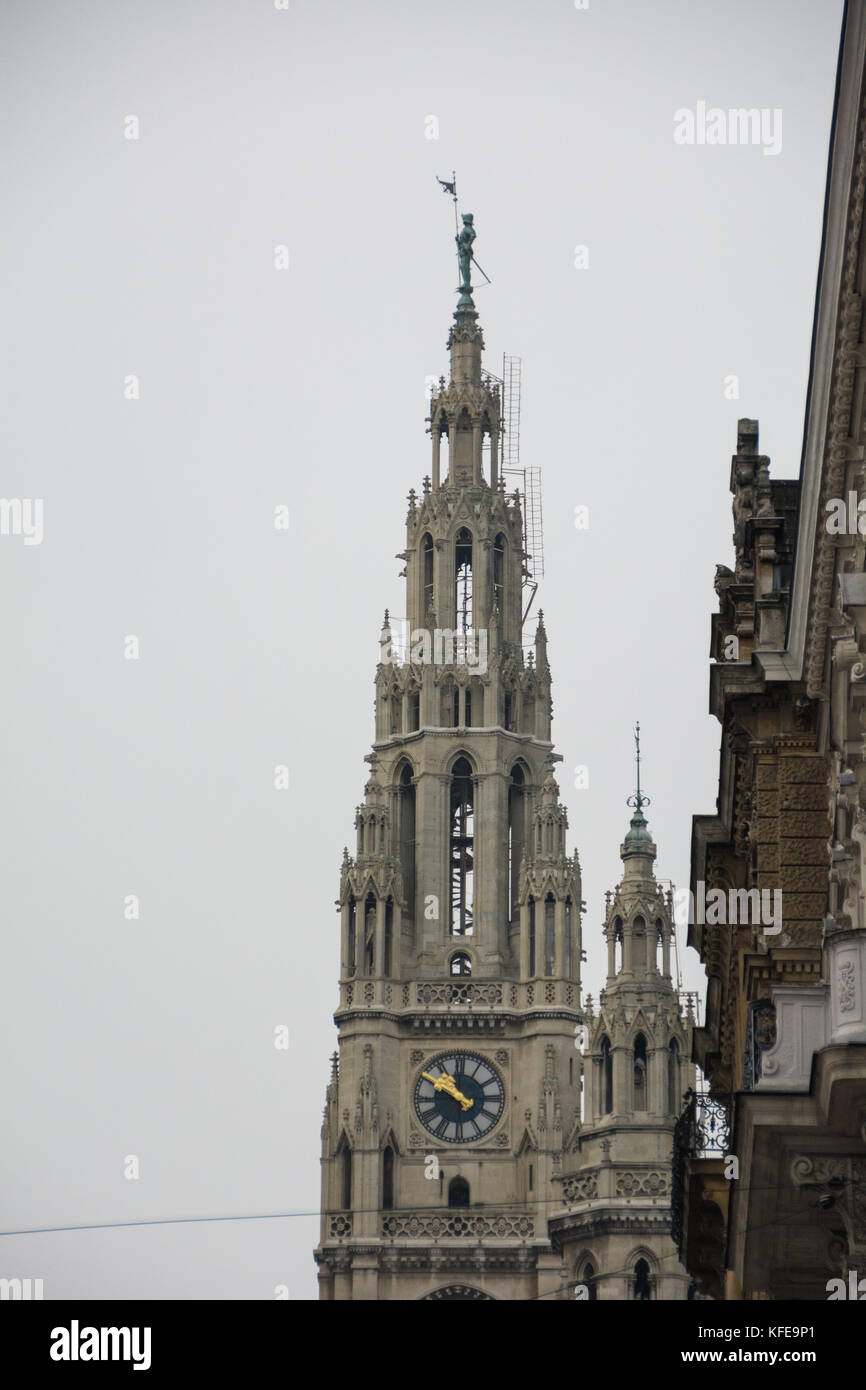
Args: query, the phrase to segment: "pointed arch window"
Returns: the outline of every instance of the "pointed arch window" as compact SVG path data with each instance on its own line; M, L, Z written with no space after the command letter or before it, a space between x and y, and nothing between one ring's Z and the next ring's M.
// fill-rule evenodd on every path
M545 975L550 976L554 975L555 965L555 902L553 896L550 892L545 899Z
M389 977L392 972L393 932L393 898L387 897L385 908L385 916L383 950L383 975Z
M504 603L505 550L505 536L501 532L495 537L493 552L493 594L494 604L502 614Z
M535 977L536 935L535 902L534 897L530 897L528 903L529 925L529 939L528 943L529 951L529 978Z
M677 1039L671 1039L669 1046L668 1059L668 1113L678 1116L680 1106L679 1049Z
M634 1267L633 1296L636 1300L650 1300L652 1291L649 1265L646 1259L641 1258L636 1263Z
M467 759L459 758L452 769L450 799L450 877L451 899L451 934L460 936L473 934L474 890L474 786L472 769Z
M394 1209L394 1152L389 1144L383 1152L382 1197L382 1208L386 1210Z
M414 687L409 691L408 698L409 732L414 732L419 730L420 726L420 691Z
M639 1033L635 1036L633 1051L633 1110L638 1111L647 1111L647 1047L646 1040L643 1034Z
M404 896L410 921L414 920L415 904L415 788L413 780L412 769L407 762L402 769L399 782L400 844L400 857Z
M572 928L572 901L569 895L565 900L564 941L564 973L566 978L571 978Z
M433 608L434 602L434 543L431 535L427 532L422 539L422 625L426 623L428 615Z
M348 905L347 946L347 972L350 977L354 977L356 972L356 901L353 895L350 895Z
M525 844L525 780L522 768L517 763L512 770L508 798L508 843L509 861L507 889L508 893L508 919L513 922L517 915L517 905L519 886L519 872Z
M468 1208L470 1204L470 1187L468 1181L461 1177L456 1177L450 1181L448 1188L448 1208Z
M373 976L375 965L375 948L377 905L375 896L372 892L367 895L364 911L364 974Z
M594 1265L588 1261L585 1265L581 1276L579 1282L587 1288L588 1301L596 1301L598 1296L596 1278L596 1271Z
M398 690L394 690L391 695L390 704L390 712L391 724L390 731L392 736L399 735L402 731L402 696Z
M513 696L511 691L505 691L503 703L503 726L506 731L513 731Z
M611 1045L606 1035L602 1040L601 1047L601 1098L602 1104L601 1113L605 1115L613 1112L613 1075Z
M453 680L446 680L441 687L441 727L459 727L460 719L460 691Z
M462 528L458 531L455 541L455 585L456 597L454 630L460 632L465 632L473 627L473 545L472 536L467 528Z

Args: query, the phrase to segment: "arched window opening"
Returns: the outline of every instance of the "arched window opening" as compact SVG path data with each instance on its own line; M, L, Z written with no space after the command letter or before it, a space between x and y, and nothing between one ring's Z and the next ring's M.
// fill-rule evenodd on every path
M433 577L434 551L434 545L432 537L427 532L422 541L422 622L426 623L428 615L434 606L434 581Z
M645 1111L647 1107L647 1048L646 1039L642 1033L635 1036L633 1052L633 1110L638 1111Z
M525 781L523 771L519 765L515 765L512 771L509 789L508 812L509 859L508 878L508 920L513 921L517 914L517 905L519 885L519 872L525 844Z
M549 893L545 900L545 975L550 976L554 975L555 965L555 903L553 895Z
M414 920L415 902L415 791L411 766L405 764L401 773L399 782L400 848L400 857L404 896L410 921Z
M450 1181L448 1188L448 1208L468 1208L470 1204L470 1189L468 1181L460 1177L456 1177Z
M398 691L393 691L391 697L390 703L391 715L391 720L390 731L392 735L399 735L402 731L402 697Z
M623 925L622 918L617 916L614 923L614 931L615 951L614 960L616 973L622 969L624 963L623 958Z
M530 896L528 905L529 913L529 978L533 977L535 973L535 899Z
M503 705L504 705L503 714L503 728L508 731L513 731L513 697L511 691L505 691Z
M609 1039L605 1035L601 1044L601 1063L602 1081L601 1094L602 1105L601 1114L612 1114L613 1106L613 1088L612 1057Z
M384 1149L383 1158L382 1201L382 1208L386 1210L393 1209L394 1201L394 1154L390 1145Z
M392 971L393 916L393 898L387 897L385 908L385 918L383 952L383 974L387 977L391 975Z
M662 946L663 940L663 924L661 919L656 919L654 926L655 934L655 942L653 956L653 961L656 971L660 970L659 961L659 952Z
M572 901L569 895L565 902L564 939L564 973L566 978L571 978L572 962Z
M465 528L461 528L457 534L455 544L455 582L456 598L454 630L461 632L466 632L473 627L473 546L471 533Z
M528 1189L531 1193L534 1189L534 1165L529 1163L528 1172Z
M443 684L440 692L441 712L440 723L442 727L457 727L459 720L459 693L452 680L446 680Z
M569 1085L573 1085L573 1058L569 1057Z
M505 545L505 536L500 532L495 538L493 552L493 592L494 604L502 614L504 606Z
M377 904L374 894L369 893L366 899L364 914L364 971L366 975L373 975L375 966L375 947Z
M350 977L354 977L356 972L356 902L354 896L350 896L348 907L347 952L347 972Z
M414 688L409 691L408 702L409 724L409 731L412 732L418 731L420 727L420 691Z
M669 1045L668 1062L668 1113L678 1116L680 1107L679 1051L677 1040L672 1038Z
M635 1263L634 1270L633 1297L638 1300L651 1300L651 1284L649 1263L642 1258Z
M342 1208L346 1210L351 1209L352 1201L352 1154L348 1144L344 1144L342 1155L341 1191L342 1201Z
M586 1287L588 1296L588 1301L597 1301L597 1295L596 1271L594 1266L591 1262L587 1262L584 1267L583 1272L579 1280L580 1283Z
M473 930L474 886L474 786L471 766L465 758L461 758L455 763L452 773L450 803L450 866L451 888L451 935L471 935Z
M458 952L451 957L450 964L450 976L471 977L472 970L471 959L466 953Z
M471 687L467 687L465 691L465 727L472 727L473 722L472 715L472 691Z
M646 927L645 919L639 915L633 920L631 951L631 969L644 972L647 962Z

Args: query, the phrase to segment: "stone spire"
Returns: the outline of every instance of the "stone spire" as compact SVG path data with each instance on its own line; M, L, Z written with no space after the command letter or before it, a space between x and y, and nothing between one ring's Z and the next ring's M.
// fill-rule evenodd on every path
M620 854L624 864L624 884L641 881L654 883L653 865L657 852L643 813L643 807L650 804L650 798L642 793L640 779L640 726L638 721L634 734L636 750L637 778L636 792L627 799L627 805L634 809L629 830L620 849Z

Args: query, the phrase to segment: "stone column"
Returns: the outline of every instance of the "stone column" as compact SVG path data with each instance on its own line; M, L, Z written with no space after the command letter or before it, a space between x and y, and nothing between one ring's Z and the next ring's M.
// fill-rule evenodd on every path
M615 932L613 926L608 929L607 940L608 966L608 979L611 980L615 977L616 971L616 964L615 957L616 947Z
M385 899L380 897L377 902L376 933L374 964L374 976L381 978L384 973L384 947L386 904Z
M631 922L623 921L623 940L622 949L623 973L631 974L633 970L633 934Z
M435 492L440 486L440 455L441 437L438 425L434 423L432 434L432 488Z
M529 905L526 901L520 908L520 923L521 927L520 938L520 977L525 980L529 978Z
M632 1078L630 1073L632 1050L620 1044L612 1047L613 1097L613 1113L619 1115L625 1114L631 1110L632 1092Z
M667 925L663 925L663 973L666 978L670 978L670 956L671 932Z

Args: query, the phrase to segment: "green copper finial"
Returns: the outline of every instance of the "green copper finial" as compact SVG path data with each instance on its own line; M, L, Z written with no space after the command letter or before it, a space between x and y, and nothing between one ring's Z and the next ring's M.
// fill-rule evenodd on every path
M635 727L634 735L636 747L637 781L636 793L627 800L627 805L634 808L638 816L642 815L642 807L650 804L650 798L642 794L640 783L640 726L638 721Z

